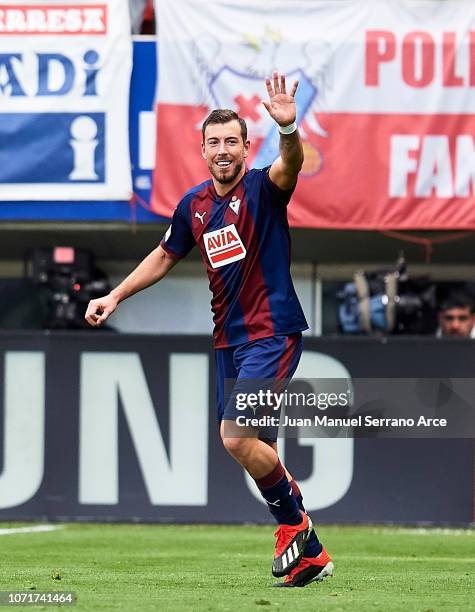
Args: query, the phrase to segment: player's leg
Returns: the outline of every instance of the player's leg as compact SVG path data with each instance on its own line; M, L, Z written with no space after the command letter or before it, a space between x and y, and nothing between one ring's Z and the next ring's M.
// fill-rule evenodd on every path
M333 569L333 563L320 542L315 531L311 528L305 547L303 556L298 565L286 577L285 581L275 586L303 586L314 580L319 580L328 575L332 575ZM298 367L302 351L302 336L290 336L287 341L287 346L281 357L279 368L279 377L289 382ZM296 500L301 510L305 512L302 495L300 489L288 470L285 471ZM278 454L277 441L268 440L268 442Z
M276 533L277 539L273 570L275 576L287 575L299 562L311 528L311 520L299 507L291 488L284 469L274 449L258 438L259 432L256 428L244 428L236 424L236 418L241 415L237 412L235 400L237 393L245 390L247 385L266 380L273 382L284 379L287 372L295 370L301 351L301 335L266 338L238 347L234 353L234 363L239 375L232 397L226 405L221 431L224 446L233 457L249 472L267 503L270 511L280 526Z
M250 475L256 481L261 479L268 475L275 467L279 460L276 451L269 445L258 438L258 432L256 428L250 427L237 426L233 420L225 419L221 423L221 427L220 431L223 444L228 452ZM297 512L297 522L301 521Z
M224 446L234 459L246 469L255 482L267 504L270 511L279 525L276 535L276 546L272 569L273 576L280 577L290 573L299 563L304 553L305 544L312 528L311 520L306 513L300 510L284 469L274 449L258 438L258 430L254 428L247 428L239 427L239 432L235 420L224 418L221 425L221 434ZM230 413L226 407L225 416Z
M234 391L230 384L234 385L238 378L238 370L235 365L234 358L235 347L215 350L217 404L217 417L221 427L220 432L225 447L232 456L249 472L255 480L267 474L273 469L277 461L276 451L259 440L255 431L251 428L247 430L236 425L234 420L225 421L225 410Z
M323 546L318 539L315 529L313 529L308 539L305 547L304 556L309 557L317 557L322 551ZM299 507L302 511L306 512L303 502L303 497L300 488L293 477L284 465L285 472L295 498ZM270 440L266 440L267 444L272 447L274 451L278 454L277 442Z
M273 586L284 587L302 587L314 581L321 581L327 576L332 576L334 568L332 560L320 542L314 529L312 529L305 545L303 556L298 565L288 574L283 582L277 583ZM298 485L289 471L285 468L287 478L291 487L300 509L305 512L302 494ZM277 442L267 440L266 442L278 453Z
M298 565L286 577L285 581L275 586L303 586L314 580L320 580L327 575L332 575L333 569L333 563L320 542L315 532L312 528L307 540L302 558ZM288 383L293 376L298 366L302 351L302 340L301 335L287 337L286 349L282 353L279 363L277 378ZM301 490L287 469L286 474L296 500L301 511L305 512ZM265 440L278 454L277 441L271 440Z

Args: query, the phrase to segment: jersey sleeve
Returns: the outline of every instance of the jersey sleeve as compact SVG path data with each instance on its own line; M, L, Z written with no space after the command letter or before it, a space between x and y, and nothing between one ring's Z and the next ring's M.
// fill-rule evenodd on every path
M191 250L196 243L186 214L187 210L186 204L182 201L177 207L174 212L171 224L160 242L160 246L170 255L178 259L185 257Z
M270 166L268 166L259 171L261 175L262 187L263 192L267 197L269 199L270 203L276 206L287 206L295 189L295 186L289 190L282 190L270 180L269 174Z

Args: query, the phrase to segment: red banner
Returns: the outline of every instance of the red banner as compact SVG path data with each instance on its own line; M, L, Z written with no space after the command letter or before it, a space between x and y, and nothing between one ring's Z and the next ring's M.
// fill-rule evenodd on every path
M263 26L261 12L275 0L248 5L212 0L205 5L197 0L183 0L186 7L164 0L161 5L159 48L160 76L158 95L157 168L155 173L152 207L158 213L170 217L183 192L209 177L200 149L200 125L212 108L233 108L247 121L251 143L250 166L262 167L272 163L278 154L278 131L260 102L265 95L264 77L276 66L288 75L288 82L298 77L297 120L304 146L305 162L288 212L291 226L343 229L475 229L475 6L471 3L444 3L427 1L423 7L402 9L391 2L366 3L306 2L307 13L297 18L290 3Z

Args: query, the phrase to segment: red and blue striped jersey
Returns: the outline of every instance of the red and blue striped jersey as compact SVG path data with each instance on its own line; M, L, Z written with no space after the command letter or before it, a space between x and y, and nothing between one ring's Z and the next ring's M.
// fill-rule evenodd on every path
M294 190L283 192L269 179L268 168L247 170L240 182L223 197L218 196L211 179L186 192L175 210L171 224L161 243L163 250L177 258L182 258L197 244L207 269L212 297L211 306L214 316L214 342L216 348L223 348L270 336L292 334L309 328L293 285L290 273L290 238L286 207Z

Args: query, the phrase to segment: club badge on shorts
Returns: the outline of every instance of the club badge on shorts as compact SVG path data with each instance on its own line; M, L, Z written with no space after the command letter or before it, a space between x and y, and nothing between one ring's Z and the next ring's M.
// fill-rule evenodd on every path
M246 250L234 224L233 224L217 230L203 234L203 238L205 247L211 266L215 269L242 259L246 256Z

